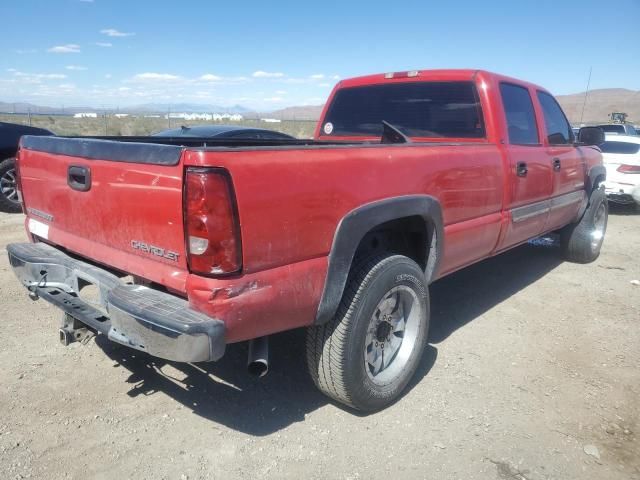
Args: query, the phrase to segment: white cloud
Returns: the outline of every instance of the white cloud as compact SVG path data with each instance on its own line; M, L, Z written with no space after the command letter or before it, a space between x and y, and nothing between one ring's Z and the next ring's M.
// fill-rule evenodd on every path
M112 74L105 74L105 78L107 79L111 79L112 78Z
M137 74L132 77L131 81L136 82L174 82L181 81L184 79L181 77L176 75L164 73L147 72L145 73Z
M17 49L16 48L15 53L20 54L30 54L37 53L37 49Z
M284 77L284 74L280 72L268 72L259 70L254 72L252 75L255 78L280 78Z
M104 29L99 32L110 37L127 37L135 35L135 33L131 32L121 32L116 29L111 28L107 29Z
M282 102L283 100L283 98L282 97L275 96L273 97L264 98L263 100L264 102L275 103Z
M112 47L112 43L108 42L97 42L94 44L100 47L106 47L104 48Z
M314 74L309 76L311 77L309 78L316 80L320 80L325 78L325 75L323 74Z
M5 79L0 79L6 84L11 84L17 86L32 85L43 85L46 80L61 80L67 78L67 76L63 74L51 73L27 73L11 68L6 70L13 75L11 78Z
M199 80L207 82L213 82L222 80L222 78L216 75L212 74L204 74L198 78Z
M283 90L277 90L275 93L278 95L283 95L287 94L287 91Z
M87 70L87 67L76 65L67 65L65 68L68 70L76 71L80 71Z
M331 78L334 80L340 80L341 77L338 75L333 75Z
M329 87L332 85L328 83L321 83L317 85L320 87Z
M21 72L14 69L10 69L15 76L24 78L43 79L64 79L68 77L63 74L34 74Z
M64 44L66 45L61 45L52 47L48 49L48 52L55 53L80 53L80 46L76 44Z

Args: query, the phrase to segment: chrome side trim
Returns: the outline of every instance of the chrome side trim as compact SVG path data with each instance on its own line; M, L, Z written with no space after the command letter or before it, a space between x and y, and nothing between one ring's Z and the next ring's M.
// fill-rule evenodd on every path
M536 216L544 214L550 212L550 200L543 201L515 208L511 210L512 223L518 223Z
M565 207L569 205L583 201L585 196L585 190L581 190L561 195L550 199L515 208L511 210L512 223L518 223L527 220L536 216L545 214L552 210Z
M555 209L567 206L576 203L582 202L585 196L585 190L580 190L559 196L551 199L551 209Z

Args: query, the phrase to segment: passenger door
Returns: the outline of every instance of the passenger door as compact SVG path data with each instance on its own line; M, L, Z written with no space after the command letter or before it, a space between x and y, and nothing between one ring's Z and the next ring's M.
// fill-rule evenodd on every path
M550 210L545 230L552 230L563 226L571 222L576 216L584 198L585 174L584 160L578 148L574 146L572 129L561 108L552 95L543 91L537 91L537 97L543 115L546 133L545 142L548 157L551 161L552 173L552 197L550 203Z
M505 207L509 215L505 233L497 249L502 250L537 236L543 233L549 211L549 199L552 189L551 163L545 148L540 139L540 134L530 90L524 86L503 82L499 86L507 128L508 136L504 150L508 160L509 169L507 177L509 191Z

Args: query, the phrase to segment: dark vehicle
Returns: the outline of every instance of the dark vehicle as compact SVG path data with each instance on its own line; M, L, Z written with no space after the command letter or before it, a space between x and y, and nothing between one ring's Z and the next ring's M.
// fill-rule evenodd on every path
M0 122L0 211L15 213L22 211L18 197L18 191L16 187L15 164L15 155L17 151L20 137L24 135L54 135L53 133L45 129L10 123Z
M280 132L264 129L230 125L203 125L199 126L183 126L179 128L164 130L151 135L158 137L184 137L205 138L228 139L248 139L271 140L293 139L294 137Z

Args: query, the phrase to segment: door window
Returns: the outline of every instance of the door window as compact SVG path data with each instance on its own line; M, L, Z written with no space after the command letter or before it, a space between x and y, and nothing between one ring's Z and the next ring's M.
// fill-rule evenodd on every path
M523 87L507 83L501 83L500 88L508 129L509 143L521 145L539 145L539 140L538 131L533 104L528 89Z
M548 142L552 145L558 145L573 143L573 133L570 125L557 101L549 94L545 92L539 91L537 93L538 99L542 107L547 133Z

